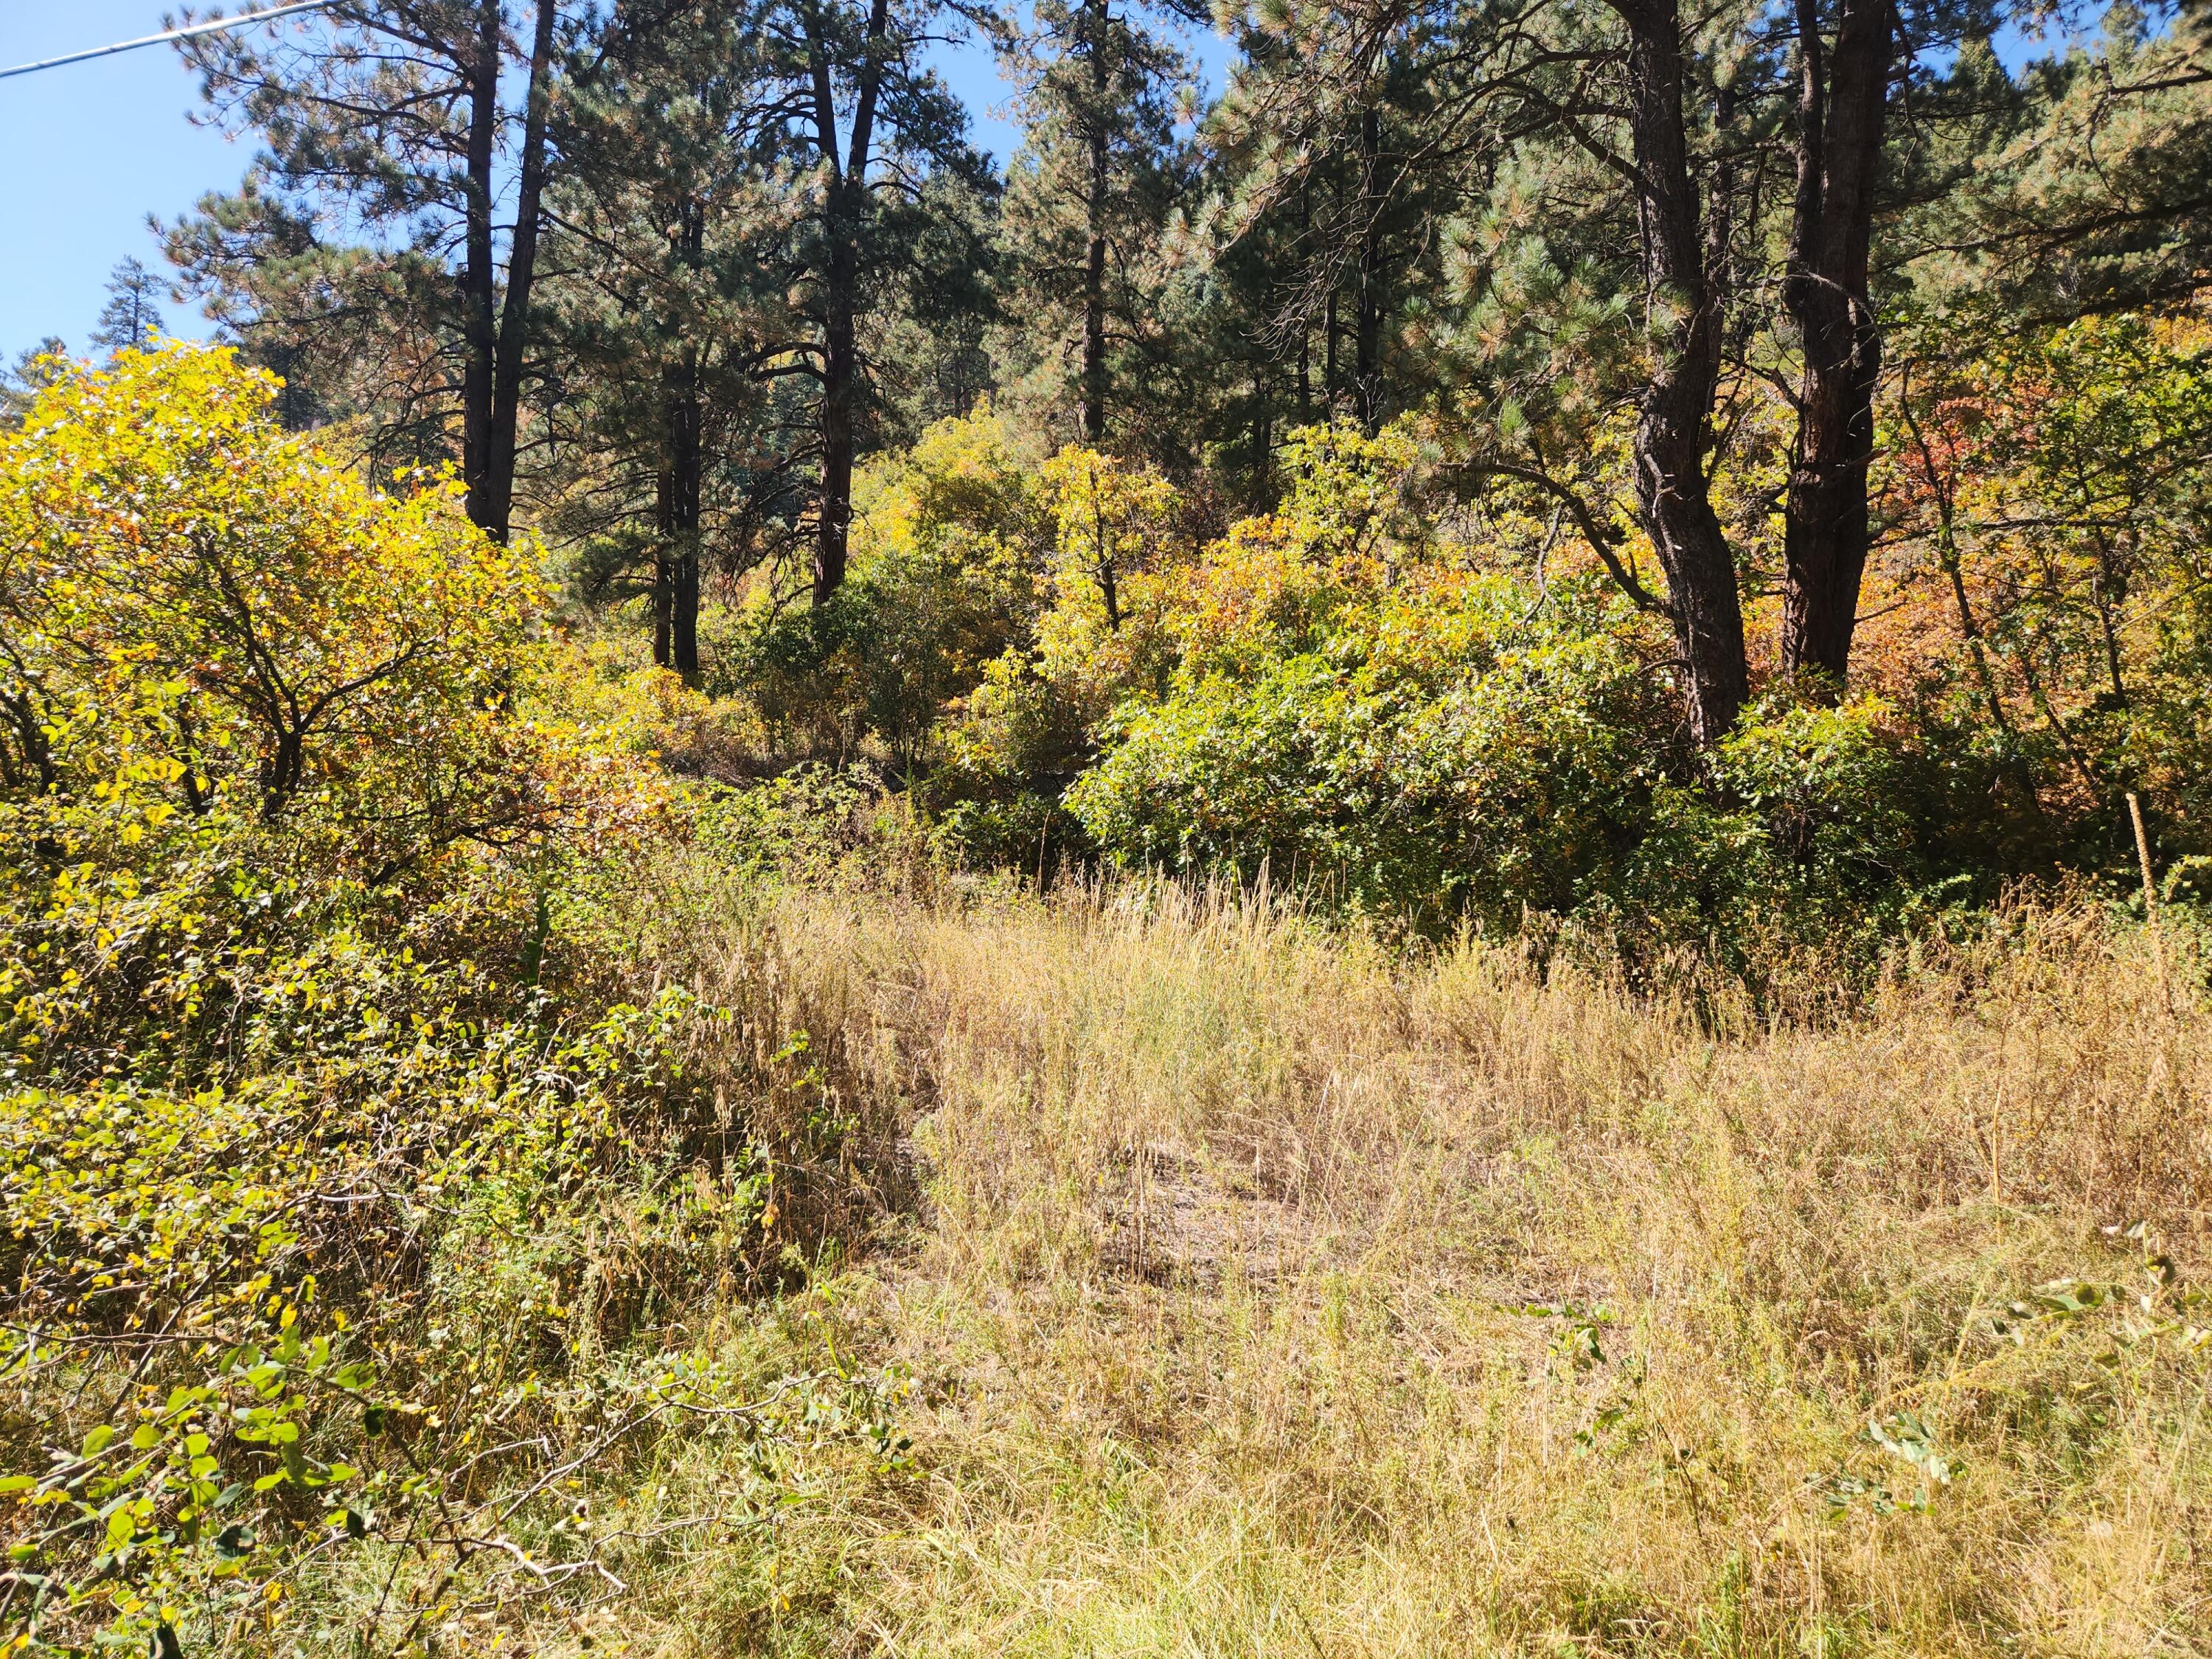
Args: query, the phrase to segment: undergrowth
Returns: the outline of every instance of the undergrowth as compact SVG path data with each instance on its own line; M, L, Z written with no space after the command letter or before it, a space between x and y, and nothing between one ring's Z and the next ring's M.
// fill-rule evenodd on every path
M1858 1006L1790 1019L1712 984L1656 996L1570 959L1477 940L1408 951L1243 894L1126 884L960 906L729 890L708 866L678 860L642 890L637 945L709 988L769 936L793 973L839 987L846 1049L879 1098L902 1100L921 1201L902 1231L793 1297L836 1328L841 1352L897 1370L912 1464L818 1491L781 1540L780 1583L806 1587L804 1651L1011 1654L2130 1654L2193 1650L2212 1637L2200 1540L2207 1517L2206 1042L2193 956L2169 933L2172 1014L2144 933L2087 907L2015 908L1967 937L1900 954ZM637 1626L644 1651L763 1650L757 1582L730 1561Z
M58 381L0 443L0 1641L7 1651L184 1655L1275 1655L2138 1656L2212 1646L2206 1524L2212 1049L2201 940L2184 910L2133 920L2082 894L1890 914L1732 905L1726 937L1578 905L1491 933L1391 926L1240 884L1072 874L1040 827L1034 866L961 872L915 802L805 771L748 792L674 781L653 750L673 728L706 777L713 723L667 676L612 673L566 633L533 550L484 539L440 481L381 496L272 423L273 386L220 353L174 352ZM1768 769L1790 834L1708 842L1820 861L1860 752L1810 716L1815 772ZM972 750L1061 727L1009 677Z

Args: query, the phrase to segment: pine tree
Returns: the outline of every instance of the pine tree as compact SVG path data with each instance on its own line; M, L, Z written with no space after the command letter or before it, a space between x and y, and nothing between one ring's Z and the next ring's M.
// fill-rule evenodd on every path
M213 122L258 133L267 146L240 193L208 198L170 234L170 251L219 319L272 355L321 362L331 382L350 382L390 446L435 454L455 414L470 516L497 539L507 537L535 326L532 313L556 64L556 0L529 0L512 17L501 0L355 0L306 21L200 36L180 48L201 75Z
M68 361L67 344L58 337L48 337L37 346L21 352L12 368L0 371L0 430L20 423L40 392L58 381Z
M560 441L542 483L553 497L548 527L585 549L590 583L603 590L645 573L656 661L694 679L699 673L698 621L704 567L712 556L730 573L781 552L799 515L795 497L805 450L790 438L805 415L772 369L789 355L795 330L769 257L796 204L763 166L759 149L775 113L745 34L752 15L735 7L673 14L656 6L616 5L580 56L556 135L568 167L556 191L547 301L563 382L550 418Z
M964 200L988 187L987 162L966 143L967 113L922 58L957 15L930 0L774 0L759 20L759 73L785 118L763 131L763 159L797 171L806 210L794 220L777 259L796 301L788 371L808 378L818 392L811 436L819 458L812 590L816 605L825 603L846 579L854 465L872 402L870 325L891 289L918 297L934 283L956 289L984 262L960 227Z
M1420 397L1460 435L1463 478L1526 493L1576 527L1634 603L1670 621L1689 730L1703 744L1725 734L1749 692L1741 580L1765 526L1723 524L1712 486L1748 386L1782 387L1794 418L1778 570L1781 665L1815 695L1841 687L1870 534L1871 396L1881 364L1879 236L1894 210L1895 145L1929 118L1921 100L1954 47L1990 28L1991 0L1947 0L1905 9L1882 0L1806 0L1785 14L1749 4L1692 15L1672 0L1610 0L1604 5L1386 4L1349 15L1331 6L1271 0L1251 25L1256 49L1220 124L1248 160L1235 194L1243 226L1313 222L1312 279L1279 311L1279 330L1304 348L1317 313L1332 392L1340 336L1352 349L1351 402L1365 425ZM1647 585L1622 556L1630 520L1656 551L1666 583ZM1606 476L1591 464L1607 428L1627 429L1627 464ZM1394 327L1416 349L1395 354L1414 374L1390 375Z
M94 349L113 355L128 349L148 349L158 336L162 318L158 281L138 259L128 257L117 264L106 284L108 298L89 340Z
M1028 33L1009 40L1006 65L1022 86L1025 144L1012 167L1000 233L1008 251L1006 345L1027 398L1042 404L1044 418L1096 447L1141 404L1149 375L1166 356L1162 314L1170 218L1188 191L1191 169L1175 137L1177 95L1189 80L1189 66L1158 27L1127 0L1039 0Z
M696 676L702 581L768 563L779 576L797 573L825 601L842 581L854 459L888 420L884 382L908 388L961 356L980 302L981 162L964 144L965 114L915 63L927 17L883 15L876 48L865 48L866 20L801 15L768 3L671 9L661 4L615 4L577 52L556 133L565 173L555 192L549 285L563 383L551 416L562 459L546 481L563 501L550 527L588 545L592 579L612 586L643 578L650 592L656 660ZM819 65L833 93L826 112L814 97Z

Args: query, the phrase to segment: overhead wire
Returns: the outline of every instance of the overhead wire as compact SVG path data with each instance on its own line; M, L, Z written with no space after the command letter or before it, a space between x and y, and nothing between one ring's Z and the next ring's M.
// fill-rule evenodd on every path
M234 29L300 13L326 9L338 0L295 0L292 3L230 18L221 18L155 34L0 70L0 80L87 61L143 47L161 45Z

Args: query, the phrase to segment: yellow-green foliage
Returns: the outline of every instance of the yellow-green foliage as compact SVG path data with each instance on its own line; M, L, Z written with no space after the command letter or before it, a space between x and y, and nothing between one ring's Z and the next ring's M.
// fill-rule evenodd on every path
M1838 711L1762 702L1717 751L1692 764L1651 653L1666 649L1601 578L1557 572L1540 586L1497 566L1493 544L1455 543L1408 507L1420 457L1403 426L1370 438L1340 426L1292 434L1281 510L1241 522L1160 584L1161 671L1148 684L1125 676L1116 705L1091 720L1098 753L1060 798L1097 848L1126 866L1273 874L1342 902L1439 932L1468 919L1498 935L1521 928L1534 913L1598 928L1638 960L1690 943L1748 969L1779 939L1843 952L1912 908L1939 902L1905 799L1936 800L1881 703L1861 699Z
M9 1003L9 1045L77 1075L141 1062L120 1042L138 1034L173 1057L210 1014L214 983L281 918L362 905L417 912L458 891L487 854L518 870L639 824L659 794L650 773L620 746L590 742L543 698L560 671L545 635L551 596L532 553L495 546L468 525L447 485L398 499L378 495L274 426L271 384L218 352L125 353L110 371L68 376L40 396L21 428L0 437L0 991Z
M914 813L893 836L850 778L803 771L753 794L683 798L647 757L725 742L702 694L568 643L529 550L487 544L440 484L386 498L273 427L267 385L218 353L170 351L64 379L0 447L1 947L9 975L0 1131L0 1641L8 1651L274 1654L1254 1655L2125 1656L2212 1646L2212 1578L2187 1543L2211 1498L2206 1030L2197 944L2082 908L2015 908L1827 973L1801 929L1755 997L1707 957L1647 950L1634 983L1584 935L1535 924L1514 945L1330 925L1250 889L1128 878L1030 897L929 877ZM1900 854L1888 708L1758 706L1711 757L1702 799L1650 763L1661 694L1575 580L1535 595L1406 523L1403 434L1304 434L1282 509L1188 556L1173 493L1119 462L1070 450L1030 479L988 420L939 428L906 475L878 480L855 600L762 650L896 645L899 594L939 593L958 674L989 673L951 740L982 788L1025 789L1114 745L1075 798L1123 847L1313 854L1391 893L1583 910L1605 872L1638 871L1644 926L1692 938L1715 880L1798 906ZM892 654L881 695L944 713ZM832 891L760 883L769 864Z
M617 697L620 719L580 725L558 702L580 660L552 635L549 592L532 550L490 544L436 482L406 497L381 496L275 426L270 383L220 352L173 349L61 378L0 442L0 1483L10 1566L0 1585L0 1643L233 1653L331 1631L356 1650L423 1652L456 1613L533 1589L583 1609L611 1577L589 1533L568 1525L580 1469L611 1470L687 1419L756 1448L730 1494L742 1506L772 1485L781 1448L868 1435L869 1386L839 1375L767 1389L684 1340L680 1316L777 1261L764 1237L776 1153L836 1139L833 1062L784 1039L773 989L745 1014L671 988L626 1002L611 964L556 925L576 910L592 869L668 818L668 792L641 752L642 696ZM368 1557L360 1597L293 1606L292 1590L349 1554Z
M1984 743L2005 745L2038 778L2054 817L2084 813L2102 826L2121 777L2165 805L2168 838L2203 836L2207 665L2212 662L2212 619L2206 613L2207 456L2212 447L2212 328L2202 315L2123 315L2083 319L2061 329L2003 332L1966 353L1939 341L1917 346L1931 364L1911 391L1885 409L1884 470L1897 520L1925 536L1943 582L1903 580L1866 609L1897 616L1862 654L1863 672L1901 680L1899 654L1925 653L1929 634L1943 641L1955 718Z
M757 705L774 748L799 758L848 760L870 741L882 745L896 763L911 765L927 750L943 714L983 678L984 665L1026 633L1036 611L1052 530L1033 464L1004 421L988 411L933 424L908 452L873 464L856 483L852 574L828 606L787 610L760 595L735 617L717 684Z
M1054 526L1047 560L1036 573L1038 604L1022 637L988 665L965 710L970 720L951 734L955 757L971 769L1018 780L1025 772L1079 764L1091 730L1132 690L1157 687L1170 659L1164 628L1174 515L1179 504L1173 489L1158 476L1092 450L1069 445L1042 468L1042 495Z
M967 416L945 419L929 427L909 449L872 464L856 483L854 568L864 574L879 563L894 562L960 574L1003 590L1012 602L1034 575L1042 538L1048 533L1036 468L1019 434L1007 422L986 408Z

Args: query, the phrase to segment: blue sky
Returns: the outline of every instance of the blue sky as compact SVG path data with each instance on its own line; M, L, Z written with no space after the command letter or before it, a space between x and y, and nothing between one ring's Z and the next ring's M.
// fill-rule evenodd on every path
M81 350L102 302L102 283L116 262L128 255L160 265L147 215L174 217L209 190L235 184L251 155L250 149L188 124L185 112L196 105L196 84L167 49L151 49L0 82L0 352L8 360L52 333ZM32 0L0 0L0 68L159 31L163 7L159 0L72 0L58 6ZM179 310L176 323L197 333L201 325Z
M81 351L104 301L103 286L114 264L129 255L163 270L147 216L173 219L207 191L234 186L252 158L252 145L190 124L198 88L172 49L158 46L0 82L0 362L55 334ZM0 68L159 32L166 0L0 0ZM988 52L974 48L943 52L939 65L971 108L977 143L1006 161L1015 143L1012 127L988 112L1009 95ZM178 333L197 337L206 326L189 307L172 307L170 327Z

